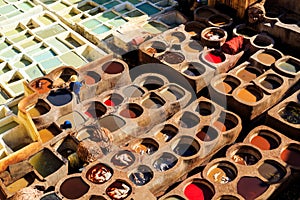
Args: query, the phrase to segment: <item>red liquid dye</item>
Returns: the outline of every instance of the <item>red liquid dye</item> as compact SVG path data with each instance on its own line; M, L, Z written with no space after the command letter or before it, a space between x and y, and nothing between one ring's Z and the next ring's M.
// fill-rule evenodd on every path
M93 118L93 116L90 112L86 111L85 113L89 118Z
M129 109L125 109L121 111L120 114L122 116L128 118L136 118L137 117L136 113Z
M300 151L299 151L292 149L288 149L290 148L286 149L281 153L281 156L280 156L283 161L290 165L297 166L295 167L300 167Z
M214 121L214 126L219 130L222 132L225 132L227 129L225 125L221 122L220 121L216 121L215 123Z
M206 185L199 183L191 183L185 188L184 193L188 200L210 200L213 196L214 195L212 191Z
M96 82L94 78L90 76L86 75L88 76L85 76L85 83L89 85L95 84Z
M107 99L104 103L105 105L110 106L115 106L115 104L111 99Z
M205 55L205 59L210 62L215 63L221 63L222 61L222 60L221 56L215 55L211 53L207 53L209 54Z
M263 137L258 135L259 136L255 136L251 141L251 145L252 144L256 146L262 150L270 150L271 148L271 146L269 142L266 138Z

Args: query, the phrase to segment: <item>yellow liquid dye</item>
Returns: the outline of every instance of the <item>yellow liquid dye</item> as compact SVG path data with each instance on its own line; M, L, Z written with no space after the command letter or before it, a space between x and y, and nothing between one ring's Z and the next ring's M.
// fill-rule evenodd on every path
M244 101L252 103L256 102L257 100L256 96L252 94L252 93L245 89L241 89L243 90L240 90L238 94L237 93L238 98Z
M32 108L28 111L32 118L33 116L33 118L36 117L37 117L41 115L40 111L36 108L34 108L36 107Z
M43 129L39 131L40 137L43 143L44 143L50 140L54 137L53 133L49 130L47 129Z
M24 178L22 178L18 180L8 186L7 187L8 192L12 194L13 194L22 189L28 186L29 182Z

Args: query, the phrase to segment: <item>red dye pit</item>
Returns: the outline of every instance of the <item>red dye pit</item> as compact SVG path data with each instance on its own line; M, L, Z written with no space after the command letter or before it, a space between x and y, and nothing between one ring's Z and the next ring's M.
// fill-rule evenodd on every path
M297 166L295 167L300 167L300 158L299 160L300 155L300 151L294 150L296 149L288 148L286 149L282 152L280 156L283 161L290 165Z
M115 103L110 99L106 99L108 100L104 101L104 104L108 106L115 106Z
M251 140L251 144L255 145L256 146L262 150L270 150L271 148L271 146L268 140L265 138L261 136L258 135L256 136Z
M216 55L212 53L207 53L209 54L205 55L205 59L210 62L215 63L221 63L222 61L222 57L218 55Z
M210 200L213 196L214 195L212 190L207 186L203 184L194 182L188 185L187 186L184 191L184 193L188 200Z

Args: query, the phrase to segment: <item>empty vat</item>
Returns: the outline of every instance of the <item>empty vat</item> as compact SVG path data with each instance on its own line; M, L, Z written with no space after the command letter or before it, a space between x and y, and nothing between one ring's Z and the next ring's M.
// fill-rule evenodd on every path
M140 165L139 167L133 170L129 176L129 178L135 185L140 186L144 185L151 181L152 177L153 179L153 174L152 170L148 167L144 165Z
M60 126L63 125L66 120L70 121L73 127L79 127L85 122L85 118L77 111L73 111L73 112L67 114L60 117L57 121L57 122Z
M43 149L43 150L39 152L32 156L29 160L29 162L39 174L43 176L44 178L56 172L64 163L56 156L55 156L53 152L52 152L48 149Z
M171 147L173 151L174 152L178 155L183 157L187 157L192 156L198 153L200 149L200 145L199 144L193 137L187 136L182 136L175 141L174 142Z
M85 183L81 177L73 177L66 179L61 185L59 191L65 197L69 199L77 199L81 197L86 194L89 190L89 185Z
M280 87L283 83L283 79L279 76L275 74L268 74L259 81L261 85L265 88L270 90L274 90Z
M200 115L202 116L206 116L210 115L215 112L215 107L212 103L205 101L200 101L197 106L196 111L199 112Z
M206 72L206 69L204 65L200 63L196 62L190 62L189 64L188 62L187 68L183 70L183 73L189 76L200 76Z
M164 81L160 78L155 76L147 76L144 82L143 83L143 87L144 87L148 90L155 90L160 88L164 85Z
M237 126L239 122L239 118L238 120L237 116L227 112L221 112L220 116L218 118L214 123L213 121L213 126L217 129L222 132L228 131L236 127L238 127Z
M260 196L268 189L269 185L261 180L260 178L256 177L252 177L244 176L238 181L237 186L237 190L238 194L239 194L247 200L253 200L259 197ZM250 186L252 187L249 187Z
M113 174L113 170L105 164L100 163L95 165L88 170L86 174L86 178L90 181L95 184L102 184L106 182L111 179L111 178Z
M232 152L231 157L234 162L243 165L253 165L257 163L262 157L261 153L256 149L250 146L240 146L240 147Z

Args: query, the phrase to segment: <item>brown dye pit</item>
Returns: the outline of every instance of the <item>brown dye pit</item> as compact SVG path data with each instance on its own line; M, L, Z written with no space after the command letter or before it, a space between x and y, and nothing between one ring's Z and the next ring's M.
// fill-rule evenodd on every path
M269 185L260 179L256 177L243 177L238 181L237 186L237 192L247 200L253 200L260 196L268 189Z
M194 114L190 112L186 111L185 111L180 119L179 123L181 127L186 128L190 128L194 127L200 123L200 121L199 117L198 117Z
M86 115L91 118L99 118L105 114L107 110L105 106L101 103L96 101L92 102L91 102L88 108L85 112Z
M112 159L111 160L111 161L113 164L115 166L122 169L126 168L132 165L135 161L135 156L129 151L123 150L125 151L120 151L114 155Z
M249 82L253 80L259 76L263 73L263 71L257 68L251 66L247 66L247 67L241 70L237 73L237 76L246 82Z
M162 56L161 60L162 59L168 63L171 64L179 64L181 63L185 60L185 56L181 53L177 52L167 52Z
M279 76L271 74L270 74L266 76L261 83L262 86L268 89L273 90L278 88L282 85L283 81Z
M99 124L103 127L108 129L109 131L113 132L119 129L125 125L127 123L124 120L117 116L113 115L108 115L104 117L99 120Z
M163 153L163 155L158 158L153 164L153 166L156 170L161 171L166 171L174 167L178 161L178 159L173 155L169 153Z
M291 146L282 151L281 155L280 156L281 159L288 164L296 167L300 167L300 158L299 160L300 155L299 146L297 145L298 146L294 145L291 145Z
M252 138L250 142L254 145L261 149L262 150L270 150L274 149L278 147L280 143L280 137L271 132L265 130L261 130L257 135Z
M88 192L88 191L90 187L83 181L81 177L73 177L64 181L60 187L60 193L65 197L69 199L77 199L81 197Z
M101 196L92 195L90 199L88 200L105 200L107 199Z
M153 179L153 174L152 170L148 167L144 165L142 165L135 169L129 176L129 178L135 185L140 186L144 185L151 181L152 177Z
M137 144L132 147L133 151L142 155L145 154L151 155L157 151L159 147L158 143L154 140L149 138L147 138L142 141L142 142Z
M217 26L221 26L224 25L229 24L229 20L220 15L214 15L210 17L209 16L209 21L215 25Z
M262 47L266 47L272 44L270 40L269 42L265 37L265 36L258 35L254 40L255 41L253 41L255 45Z
M239 86L240 85L240 81L232 76L227 75L222 81L217 83L217 84L214 85L216 89L223 93L228 94L232 94L233 90Z
M243 165L253 165L257 163L259 159L255 156L250 153L242 152L237 152L236 154L232 156L232 160L236 163Z
M45 114L49 112L50 111L50 107L44 100L40 99L39 99L35 106L36 107L31 108L28 112L32 118L35 118Z
M51 124L48 128L40 130L39 129L39 134L41 139L43 143L47 142L57 135L62 132L61 129L58 128L55 124Z
M124 181L122 180L117 180L111 184L106 190L106 194L113 200L121 200L125 199L131 194L132 190L130 185Z
M286 171L284 170L283 166L282 166L278 163L274 161L268 160L267 159L258 169L258 171L262 177L263 176L266 180L267 179L269 184L273 184L277 183L286 175Z
M201 131L198 132L196 136L202 141L209 142L207 141L211 141L217 138L218 136L218 132L213 128L208 126L204 126L201 130Z
M262 63L266 65L273 65L271 64L275 63L276 59L275 57L269 54L265 53L261 53L257 55L258 60Z
M141 107L137 104L131 103L132 104L128 104L123 110L121 110L119 114L123 117L128 118L136 118L142 115L143 112L143 108Z
M47 79L40 79L38 80L37 80L31 84L31 87L35 88L33 89L36 90L39 94L43 94L46 93L50 91L52 87L52 81L51 81Z
M110 61L108 62L103 65L102 64L102 69L105 73L110 74L117 74L123 72L124 70L125 69L123 64L119 62L115 61Z
M177 135L178 131L178 129L174 126L170 124L166 124L162 130L154 136L158 139L158 140L168 142L175 136Z
M233 170L232 168L225 165L219 164L220 165L209 170L208 174L207 175L209 181L218 183L222 184L225 184L229 182L230 182L235 179L237 175L236 174L236 170Z
M109 167L103 164L99 163L91 168L87 171L86 178L93 183L98 184L102 184L106 182L111 179L111 178L113 174L113 170Z
M92 85L100 81L101 80L101 76L97 73L93 71L88 71L86 75L84 76L85 84L90 85Z

